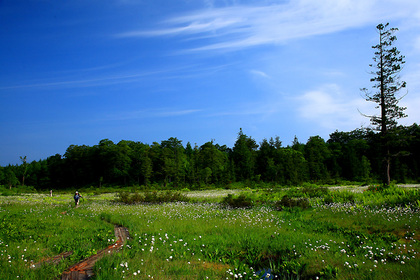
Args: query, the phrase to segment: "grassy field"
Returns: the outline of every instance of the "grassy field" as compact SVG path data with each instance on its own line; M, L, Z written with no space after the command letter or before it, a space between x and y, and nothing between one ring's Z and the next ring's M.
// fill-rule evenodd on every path
M0 279L56 279L66 268L115 242L113 228L115 223L129 228L130 237L123 250L118 253L104 257L95 266L96 279L419 279L420 263L420 219L419 214L420 198L418 189L400 188L378 191L374 187L360 191L356 188L339 190L310 186L305 187L273 190L216 190L197 192L183 192L189 202L124 204L113 201L119 196L112 194L95 195L87 193L79 208L74 208L71 194L62 194L51 197L40 194L0 197ZM31 265L67 251L73 251L72 255L56 265L47 263L40 268L32 269ZM244 208L232 208L242 204L248 206Z

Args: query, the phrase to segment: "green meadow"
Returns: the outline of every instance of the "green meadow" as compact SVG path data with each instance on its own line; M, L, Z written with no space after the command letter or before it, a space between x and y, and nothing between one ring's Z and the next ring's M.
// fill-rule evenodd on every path
M420 268L420 210L420 189L395 187L380 191L376 186L364 187L332 188L307 185L299 188L225 190L137 193L132 192L102 194L85 192L79 207L75 208L71 193L60 193L50 197L46 194L24 194L12 196L0 196L0 279L59 279L62 272L68 267L92 255L115 242L114 225L121 225L128 228L130 236L122 251L106 256L95 264L95 279L418 279ZM57 264L47 263L49 258L68 251L73 251L72 255ZM40 267L33 268L34 264L43 263Z

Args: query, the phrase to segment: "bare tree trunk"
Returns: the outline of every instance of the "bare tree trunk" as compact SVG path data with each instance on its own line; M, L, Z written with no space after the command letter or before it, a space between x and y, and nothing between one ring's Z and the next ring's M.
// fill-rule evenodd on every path
M383 160L382 175L382 181L384 186L389 186L390 184L390 160L388 156L386 156Z

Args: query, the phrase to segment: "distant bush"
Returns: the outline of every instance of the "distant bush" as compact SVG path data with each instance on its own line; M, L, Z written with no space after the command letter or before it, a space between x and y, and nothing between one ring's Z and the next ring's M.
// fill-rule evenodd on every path
M142 193L134 192L136 193L124 192L118 192L116 201L126 204L150 203L156 203L154 204L173 202L179 202L183 201L184 202L189 201L189 198L184 194L180 192L164 191L166 192L151 191Z
M380 192L384 191L384 190L389 188L389 186L386 186L378 184L374 185L373 183L373 185L369 185L367 190L373 192Z
M254 202L252 198L243 194L241 194L237 196L231 195L233 194L229 194L223 199L222 204L229 206L233 208L251 208L254 204Z
M1 195L4 196L12 196L16 195L16 192L13 191L8 189L1 189L0 192Z
M376 205L385 205L393 207L396 206L419 205L416 207L420 206L420 189L403 188L395 186L391 186L386 188L378 189L377 186L372 186L367 189L364 194L368 196L370 201L366 203L371 205L375 204Z
M330 192L324 196L324 203L328 204L331 203L335 202L342 203L354 203L356 200L356 195L355 193L350 191L342 190L343 191L338 191Z
M32 186L20 186L12 187L11 190L8 186L0 185L0 194L4 196L10 196L27 193L35 193L37 192L35 188Z
M330 192L328 188L323 186L316 186L308 184L304 184L302 188L301 187L301 192L305 194L308 197L312 197L310 198L317 197L321 197L329 193Z
M290 197L308 197L306 198L322 197L330 193L330 191L328 187L307 183L303 183L301 186L297 187L290 187L286 192L289 198Z
M282 210L284 208L301 207L299 208L305 209L310 207L310 203L308 198L292 198L286 195L284 195L281 200L277 201L275 204L278 210Z

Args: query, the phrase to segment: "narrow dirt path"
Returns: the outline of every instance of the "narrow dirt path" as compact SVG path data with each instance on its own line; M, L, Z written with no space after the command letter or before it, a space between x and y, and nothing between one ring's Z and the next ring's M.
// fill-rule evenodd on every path
M119 226L115 226L114 230L116 238L117 238L117 242L111 245L106 248L101 250L96 254L70 267L65 271L63 273L61 279L64 280L83 280L88 279L94 275L93 268L96 262L106 255L116 252L122 248L129 237L129 233L126 227Z

